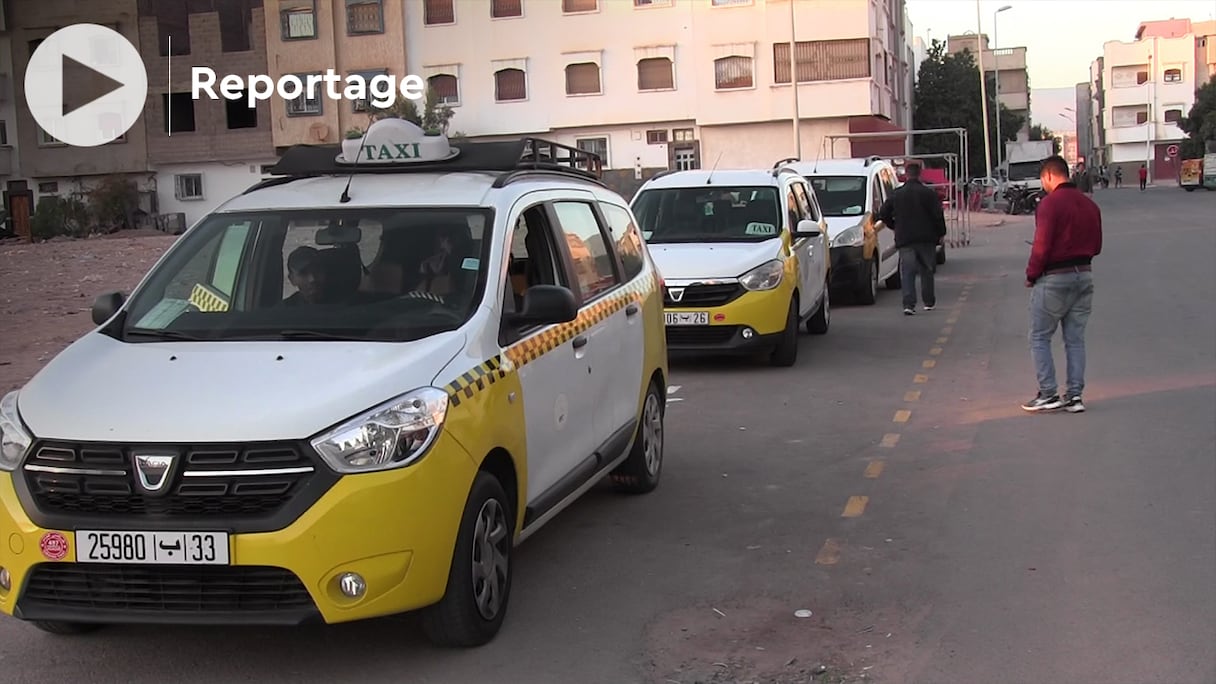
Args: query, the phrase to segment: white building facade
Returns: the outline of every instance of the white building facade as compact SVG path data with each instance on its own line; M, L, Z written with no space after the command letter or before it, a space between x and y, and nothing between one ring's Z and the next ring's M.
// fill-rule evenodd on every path
M455 110L450 132L481 138L535 134L601 153L606 167L638 181L658 169L768 167L779 159L799 155L793 131L794 97L790 81L791 6L793 2L801 157L832 156L824 136L907 127L911 119L910 32L902 0L489 0L429 0L406 4L407 56L410 72L422 74ZM835 146L835 156L855 155L859 147L841 139Z

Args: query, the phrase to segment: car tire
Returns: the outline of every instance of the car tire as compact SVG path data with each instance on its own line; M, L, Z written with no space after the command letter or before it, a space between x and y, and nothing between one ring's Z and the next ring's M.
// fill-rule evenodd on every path
M864 261L867 276L860 286L856 294L857 301L863 305L872 305L876 303L879 284L879 266L877 254L873 258Z
M771 354L770 362L773 366L784 367L791 367L797 362L799 329L798 300L795 296L791 302L786 324L778 344Z
M1186 187L1184 189L1188 192L1193 192L1196 188L1192 186L1184 186Z
M820 305L812 316L806 323L806 328L808 333L816 335L822 335L827 333L829 329L831 320L830 294L829 289L825 287L823 298Z
M658 383L652 382L643 401L641 413L632 448L624 461L609 475L616 491L627 494L643 494L651 492L658 486L662 468L664 441L664 421L666 400Z
M47 633L63 636L71 636L87 634L97 631L105 627L105 624L56 621L34 621L32 624L38 629Z
M475 477L462 517L444 596L438 603L423 610L422 627L430 641L439 647L472 647L484 645L493 639L502 625L509 602L512 574L513 533L515 516L506 493L498 479L486 472L479 472Z
M935 262L938 266L946 263L946 249L944 245L938 245L935 251Z

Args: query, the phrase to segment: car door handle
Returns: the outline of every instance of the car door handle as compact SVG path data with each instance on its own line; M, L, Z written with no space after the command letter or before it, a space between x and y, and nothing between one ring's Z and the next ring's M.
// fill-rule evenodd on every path
M583 335L579 335L573 339L573 348L577 350L587 345L589 341L587 337Z
M631 303L626 307L625 311L627 316L631 317L639 313L640 309L636 303Z

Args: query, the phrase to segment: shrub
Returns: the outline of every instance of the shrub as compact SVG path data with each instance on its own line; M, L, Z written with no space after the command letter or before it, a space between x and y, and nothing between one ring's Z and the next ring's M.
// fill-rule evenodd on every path
M45 196L40 199L31 221L31 230L33 238L37 240L44 240L59 236L76 237L83 237L88 234L90 225L89 210L85 203L74 197Z

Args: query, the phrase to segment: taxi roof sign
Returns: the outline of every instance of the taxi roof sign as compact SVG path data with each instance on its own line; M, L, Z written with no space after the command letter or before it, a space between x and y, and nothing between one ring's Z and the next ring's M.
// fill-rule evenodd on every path
M451 146L446 136L442 134L427 135L421 127L409 121L398 118L387 118L373 122L357 145L342 145L342 152L336 159L337 163L346 165L379 164L397 165L447 161L459 155L460 150Z

